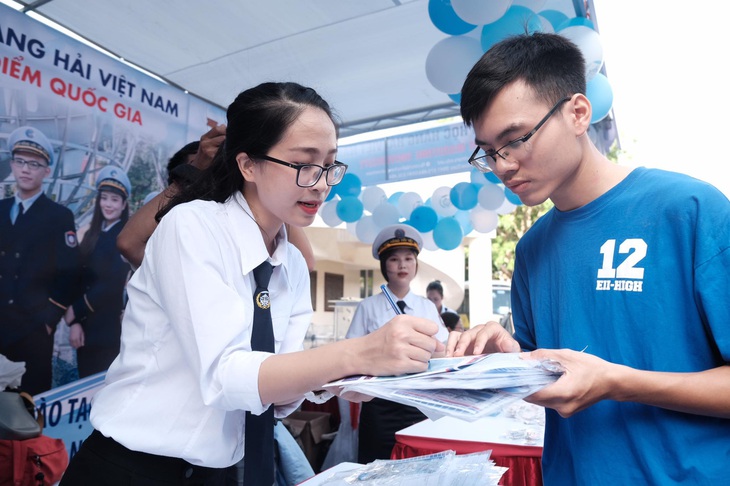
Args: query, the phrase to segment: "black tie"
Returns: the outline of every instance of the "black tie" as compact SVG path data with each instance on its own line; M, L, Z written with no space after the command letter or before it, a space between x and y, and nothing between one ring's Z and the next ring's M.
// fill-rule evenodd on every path
M400 300L396 302L396 303L401 311L402 314L406 314L405 310L406 304L403 300Z
M246 411L245 432L244 481L245 486L271 486L274 482L274 408L272 404L262 415L254 415ZM270 300L267 288L273 269L272 265L265 261L253 270L257 287L253 293L254 305L254 314L251 338L251 346L254 351L274 352L274 338L270 307Z
M18 223L22 218L24 214L24 206L22 202L19 203L19 208L17 216L14 224L18 224Z

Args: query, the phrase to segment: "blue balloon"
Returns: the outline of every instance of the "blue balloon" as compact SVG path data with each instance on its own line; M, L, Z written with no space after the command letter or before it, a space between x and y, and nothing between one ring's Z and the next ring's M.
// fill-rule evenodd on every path
M337 204L336 212L338 217L345 222L354 222L360 219L363 213L363 203L355 196L344 196Z
M495 44L500 41L510 36L523 34L527 31L530 34L542 31L542 23L539 17L530 9L526 7L518 5L513 5L507 11L499 20L483 27L481 35L481 44L482 48L485 52Z
M335 186L337 189L337 194L342 197L351 196L357 196L360 194L362 187L361 182L358 176L352 173L346 173L341 182Z
M461 93L459 92L460 93L450 94L447 96L458 105L461 101Z
M509 189L505 187L504 189L505 197L508 201L515 205L521 205L522 203L519 197L513 192Z
M548 20L551 24L556 32L560 29L557 28L565 21L569 20L567 16L562 11L547 9L549 10L543 10L539 12L539 16L540 15Z
M336 187L338 186L332 186L330 191L325 199L325 202L327 202L333 199L337 196Z
M462 240L463 236L463 231L461 226L457 220L453 217L443 217L436 225L433 231L433 236L434 242L440 249L447 250L452 250L458 247Z
M501 183L501 180L491 171L484 174L484 177L490 182L497 184Z
M409 224L415 228L421 233L425 233L433 230L438 222L438 216L431 206L422 205L417 207L410 213Z
M398 205L398 201L400 198L404 193L403 191L399 191L394 193L388 198L388 202L393 205L396 206Z
M587 83L586 90L586 96L592 104L592 110L591 123L595 123L601 120L607 116L611 109L613 101L613 93L609 82L605 75L598 73Z
M450 199L452 204L457 208L463 210L469 210L476 206L478 202L478 193L479 187L475 184L467 182L459 182L450 190Z
M428 7L429 16L433 24L441 31L450 35L459 35L464 34L476 28L477 26L466 22L457 15L451 4L451 0L429 0Z
M462 229L464 237L473 231L473 227L470 216L470 211L459 210L453 217L459 222Z
M565 20L557 26L555 27L555 31L557 32L571 26L585 26L591 29L596 30L594 24L590 19L583 17L575 17L570 19Z

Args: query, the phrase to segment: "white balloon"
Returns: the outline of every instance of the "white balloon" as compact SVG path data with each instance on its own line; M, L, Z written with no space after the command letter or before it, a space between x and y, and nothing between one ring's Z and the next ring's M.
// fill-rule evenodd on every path
M495 210L497 214L501 215L508 214L514 211L517 206L509 201L509 200L505 198L502 204Z
M489 210L495 210L500 207L505 199L504 191L500 185L490 183L483 186L480 189L477 196L479 205L483 208Z
M493 0L489 1L481 0L451 0L451 5L456 14L463 20L470 24L479 25L489 24L496 21L502 17L512 4L512 0Z
M399 212L401 216L405 218L409 218L412 211L417 207L423 205L423 201L421 197L418 193L412 192L406 192L400 196L397 202L397 207Z
M442 186L435 190L431 198L432 206L435 212L442 217L454 215L458 210L451 201L450 196L451 188L447 186Z
M354 236L357 237L357 231L356 233L357 227L357 221L355 222L347 222L346 224L346 230Z
M324 223L330 227L334 227L339 225L343 222L338 216L336 210L337 204L339 200L335 198L328 202L323 205L319 213Z
M470 211L470 220L475 231L482 233L489 233L497 228L499 221L499 216L496 211L484 209L483 207L478 206Z
M602 43L600 36L595 30L583 25L568 26L557 33L567 38L577 45L581 51L585 59L586 65L586 80L589 81L598 73L603 65L604 59L604 55Z
M365 243L372 244L380 230L377 225L376 225L372 216L364 216L356 222L356 235L361 242Z
M400 214L396 206L387 202L383 202L374 209L372 213L372 217L375 224L381 229L387 226L399 223Z
M378 186L369 186L364 189L360 194L360 198L363 204L365 210L372 212L376 207L387 199L387 197L383 189Z
M441 40L434 45L427 56L425 65L427 78L434 88L446 94L460 93L467 74L483 53L480 41L472 37L464 36L452 36Z
M433 230L425 233L421 233L422 240L423 244L423 249L429 250L431 251L435 251L439 249L438 245L435 242L433 238Z
M547 0L514 0L513 5L523 6L528 8L534 12L538 12L542 10Z

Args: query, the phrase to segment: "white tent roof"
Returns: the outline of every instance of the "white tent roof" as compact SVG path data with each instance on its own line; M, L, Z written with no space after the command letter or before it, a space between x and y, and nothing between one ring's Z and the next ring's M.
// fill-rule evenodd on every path
M314 87L329 101L343 122L342 136L383 128L457 115L458 106L430 84L426 76L425 62L430 49L447 35L436 28L428 16L428 0L319 0L303 1L281 0L39 0L20 3L93 43L187 91L225 108L241 90L265 81L295 81ZM541 9L557 9L575 16L584 6L583 0L515 0L515 4L536 4Z

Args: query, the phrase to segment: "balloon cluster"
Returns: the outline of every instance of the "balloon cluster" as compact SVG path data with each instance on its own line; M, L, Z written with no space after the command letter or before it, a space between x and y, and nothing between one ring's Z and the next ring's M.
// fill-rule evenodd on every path
M430 250L453 250L461 244L463 237L474 231L487 234L497 228L499 215L510 213L521 203L518 197L503 186L493 174L484 174L472 168L469 182L461 182L451 187L445 186L437 188L425 202L417 192L396 192L388 197L380 186L362 187L360 180L355 174L347 173L341 183L334 186L320 212L320 216L326 225L334 227L346 222L348 229L362 242L371 244L381 229L389 225L400 223L412 225L422 235L424 248Z
M570 17L561 11L549 9L542 10L547 0L429 0L428 13L434 26L450 36L434 44L427 57L425 66L427 78L434 88L446 94L457 104L460 100L460 91L467 74L483 53L496 43L511 35L539 32L555 32L568 38L580 48L586 61L587 96L593 107L592 123L596 123L607 116L613 104L613 92L606 76L599 72L603 65L603 49L600 37L589 19L582 17Z

